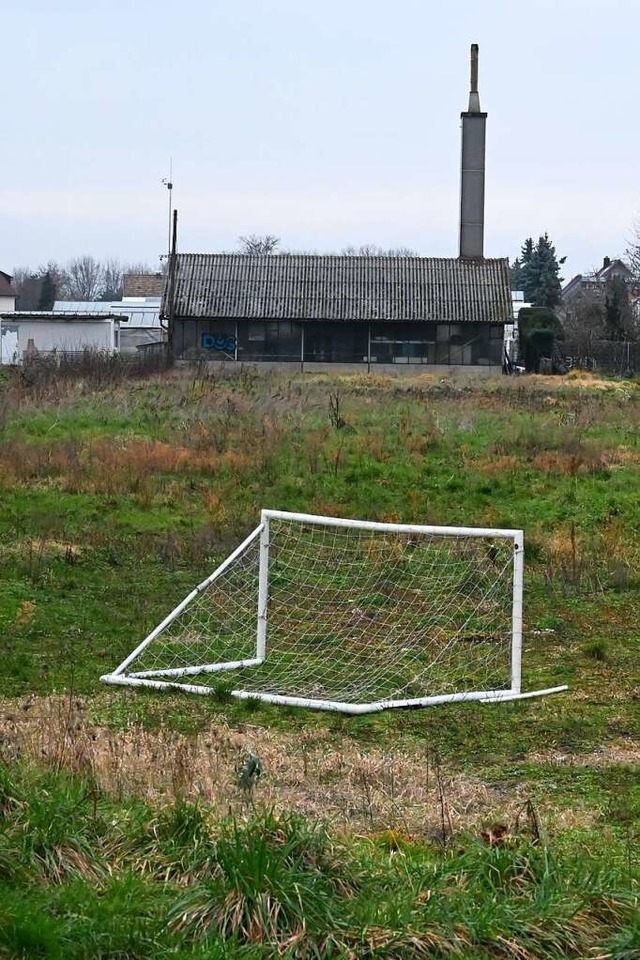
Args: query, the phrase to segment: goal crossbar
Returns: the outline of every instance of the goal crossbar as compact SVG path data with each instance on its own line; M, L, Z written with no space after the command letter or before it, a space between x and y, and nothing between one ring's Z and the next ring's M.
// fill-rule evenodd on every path
M199 583L113 671L100 678L106 684L171 689L208 695L219 693L221 683L187 682L199 676L238 671L239 684L226 684L224 692L239 699L357 714L472 700L491 704L557 692L567 687L553 687L527 693L521 691L522 640L523 536L520 530L385 523L263 509L259 525L206 579Z

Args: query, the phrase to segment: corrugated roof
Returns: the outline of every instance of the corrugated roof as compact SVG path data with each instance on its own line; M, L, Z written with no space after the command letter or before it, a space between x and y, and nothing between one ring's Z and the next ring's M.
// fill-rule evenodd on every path
M466 260L445 258L294 255L250 256L239 254L177 254L173 290L173 317L317 320L370 320L468 322L501 322L511 318L511 299L507 259Z
M102 312L98 313L94 312L61 312L53 310L54 311L17 311L0 313L0 319L8 321L17 321L24 320L45 322L55 320L62 322L72 322L101 321L114 320L127 321L127 317L109 312Z
M153 298L153 302L135 301L128 302L122 301L55 301L53 307L53 313L103 314L106 310L113 316L124 316L128 321L129 328L136 327L160 327L160 298Z

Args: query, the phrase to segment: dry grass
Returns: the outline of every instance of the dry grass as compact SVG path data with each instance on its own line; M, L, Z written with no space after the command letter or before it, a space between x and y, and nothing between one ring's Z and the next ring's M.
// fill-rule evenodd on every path
M250 794L251 803L260 808L297 812L367 834L394 829L412 837L434 836L466 829L479 829L490 820L513 823L531 792L531 785L524 781L505 794L504 787L487 784L478 777L447 771L430 749L399 742L394 750L360 746L324 728L301 735L245 724L232 728L223 723L213 723L203 732L187 736L167 730L149 731L135 725L120 733L91 723L82 698L53 696L3 704L0 710L0 756L8 762L19 758L90 777L98 788L118 798L137 796L149 801L181 797L202 799L221 815L246 806L249 796L239 781L239 771L249 754L259 755L263 773ZM584 765L637 760L640 750L626 743L583 758L572 757L570 762ZM556 825L590 826L594 812L575 808L565 814L557 810L552 814ZM544 763L563 763L563 758L546 754Z
M117 494L135 487L151 473L181 474L186 471L214 474L220 465L219 458L211 453L199 452L153 439L132 437L119 439L96 438L83 443L70 440L40 446L17 439L3 445L0 454L0 478L4 483L25 482L41 476L59 478L61 488L71 492L82 492Z

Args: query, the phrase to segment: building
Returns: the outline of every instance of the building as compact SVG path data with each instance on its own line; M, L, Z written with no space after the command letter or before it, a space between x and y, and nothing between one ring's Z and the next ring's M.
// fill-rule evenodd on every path
M143 298L161 298L163 294L165 281L166 277L162 273L158 272L153 274L147 273L125 274L123 278L123 300Z
M126 324L120 331L119 350L123 353L134 353L139 350L163 342L166 338L166 331L160 320L161 297L128 296L119 301L104 302L100 301L55 301L53 310L58 313L102 315L107 314L120 318Z
M462 141L459 258L282 255L172 254L161 314L169 326L170 349L176 361L202 357L235 361L299 362L303 367L337 363L398 370L409 365L434 368L471 367L493 372L502 369L504 324L513 319L507 259L484 259L484 206L486 113L481 112L478 91L478 47L471 46L471 80L468 110L462 113Z
M77 355L89 350L98 353L114 353L119 351L120 325L124 318L110 314L58 313L51 311L30 312L5 312L0 314L0 361L4 364L18 364L33 356Z
M519 337L518 318L521 309L528 309L532 307L532 303L524 301L524 291L511 291L512 309L512 317L510 323L505 323L504 330L504 359L511 365L516 364L519 359Z
M409 257L177 255L171 285L172 350L177 359L209 358L245 361L368 364L471 365L500 368L504 322L512 315L507 260L474 260Z
M622 279L630 288L633 284L633 273L621 259L612 260L606 255L603 260L603 265L600 269L589 274L579 274L573 277L562 289L562 302L565 307L575 298L584 294L599 294L604 293L607 284L617 279Z
M12 276L0 270L0 312L14 312L17 294L12 286Z

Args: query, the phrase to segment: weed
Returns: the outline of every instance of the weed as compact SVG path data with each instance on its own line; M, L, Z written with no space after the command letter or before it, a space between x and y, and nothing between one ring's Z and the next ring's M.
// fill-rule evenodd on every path
M244 823L234 821L224 825L215 845L216 868L213 878L193 888L175 904L171 914L174 924L199 936L215 927L225 938L235 937L247 943L266 943L281 949L312 934L339 928L335 898L354 891L354 880L325 831L319 827L310 827L307 822L292 816L277 818L271 813Z
M588 644L583 648L585 655L599 662L604 662L608 660L610 651L607 642L601 639L597 639Z

